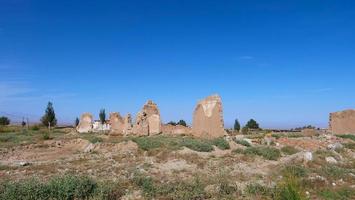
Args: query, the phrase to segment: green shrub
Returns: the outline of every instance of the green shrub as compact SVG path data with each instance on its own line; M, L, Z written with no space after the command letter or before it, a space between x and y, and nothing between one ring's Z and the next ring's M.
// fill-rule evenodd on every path
M2 183L0 187L0 199L14 200L17 199L25 200L48 199L65 199L69 200L80 199L87 199L93 195L97 185L94 181L87 177L72 176L66 175L67 176L56 177L52 178L49 182L45 183L37 179L32 179L24 180L9 182Z
M244 150L240 148L236 148L238 149L235 149L231 152L238 154L243 154L244 152Z
M161 199L166 199L187 200L199 200L206 199L206 195L204 190L205 186L198 178L193 179L195 180L189 181L180 181L167 184L161 186L159 190L159 196L164 197Z
M103 142L103 138L99 137L94 133L86 133L82 135L82 138L87 140L94 144L97 143Z
M243 153L245 154L252 155L258 155L264 157L265 159L272 160L277 160L281 155L280 150L276 149L277 148L269 147L262 146L260 147L247 147L244 151Z
M163 143L155 137L137 137L132 139L140 148L147 151L148 150L149 150L162 147Z
M147 177L139 174L136 174L133 179L133 181L142 191L146 197L151 197L149 198L156 196L157 192L157 188L155 186L152 178L151 177Z
M323 176L327 177L327 178L335 180L336 179L345 178L349 170L333 165L325 165L318 169L318 173Z
M285 176L301 177L305 177L308 173L308 170L304 167L300 165L289 165L285 167L282 171Z
M40 130L40 127L37 125L33 125L31 128L32 131L36 131Z
M251 146L250 143L242 139L243 140L236 140L234 141L238 144L244 145L242 146L250 147Z
M87 177L74 176L70 175L64 175L66 176L61 176L52 178L48 183L49 189L51 193L51 197L57 199L68 199L72 200L77 199L87 199L93 195L95 190L97 187L97 183L95 182L91 179Z
M212 139L211 144L216 146L220 149L223 150L230 149L230 146L228 142L223 138L217 138L213 140Z
M345 134L341 135L337 135L337 137L340 137L346 139L350 139L354 141L355 141L355 135L348 134Z
M14 137L17 137L13 134L3 134L5 135L0 135L0 142L8 142L13 141L17 138Z
M181 145L196 151L203 152L210 152L214 150L213 146L209 143L210 142L194 139L190 138L188 139L184 139L181 144Z
M346 148L350 149L355 150L355 143L343 143L343 146Z
M335 200L333 199L342 200L346 200L350 199L355 196L355 190L348 187L343 187L339 189L324 189L322 190L318 193L323 199L328 200Z
M95 199L102 200L113 200L120 199L123 195L124 197L125 192L124 188L122 186L115 182L103 182L99 184L97 189L95 191Z
M303 193L302 191L305 191L301 187L300 181L297 178L293 177L285 177L284 180L279 183L277 187L275 197L274 199L279 200L305 200L306 198Z
M246 188L246 192L253 195L262 196L271 196L273 193L273 189L262 185L258 183L250 183L252 184L248 184Z
M52 139L50 136L50 135L49 131L43 131L42 135L43 133L43 139L46 140Z
M0 191L0 199L15 200L19 199L26 200L47 199L49 199L50 195L49 187L43 184L38 180L36 179L27 179L29 180L25 180L14 182L10 182L2 183Z
M281 148L281 151L286 154L289 155L291 155L299 152L299 150L291 146L285 146Z

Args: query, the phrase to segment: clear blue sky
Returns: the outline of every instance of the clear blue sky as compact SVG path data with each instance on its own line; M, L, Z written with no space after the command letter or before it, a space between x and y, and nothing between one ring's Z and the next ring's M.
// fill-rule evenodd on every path
M176 1L172 0L152 1L96 1L0 0L0 114L12 115L15 121L23 114L35 122L43 113L47 102L52 100L60 123L70 123L83 112L92 112L98 118L99 109L104 108L109 112L118 111L122 114L131 113L135 115L149 98L158 104L164 122L183 119L191 123L193 110L197 101L211 94L219 93L223 101L225 125L230 127L237 117L243 124L250 118L256 119L262 126L279 128L301 126L308 124L327 127L329 112L355 107L355 1L347 0L249 1Z

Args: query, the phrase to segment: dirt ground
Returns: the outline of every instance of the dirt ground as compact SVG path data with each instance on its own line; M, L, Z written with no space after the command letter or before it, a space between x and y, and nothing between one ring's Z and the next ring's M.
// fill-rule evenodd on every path
M288 155L282 151L280 157L274 160L239 152L249 148L236 142L233 135L226 138L230 148L223 150L215 146L212 152L200 152L184 147L177 149L169 149L161 148L150 150L144 150L135 142L131 139L117 136L97 135L98 142L93 143L82 135L71 131L52 139L39 141L29 144L22 144L0 149L0 180L19 180L29 177L38 177L46 179L56 175L71 173L89 176L99 180L109 180L113 181L125 179L129 180L137 172L144 174L162 182L176 180L188 180L197 175L212 178L219 174L224 174L235 184L241 192L245 193L248 185L257 183L267 187L274 187L281 178L282 171L285 167L293 165L313 169L307 178L321 177L328 182L323 188L333 188L343 186L355 190L355 176L354 167L355 153L353 147L355 142L350 139L342 138L327 134L317 136L292 138L288 137L272 138L272 148L280 150L285 146L292 147L298 151ZM334 165L346 170L345 174L337 175L325 175L317 171L323 165ZM307 193L308 197L314 199L323 199L317 192L310 189ZM253 139L252 147L263 146L264 137ZM326 157L333 157L336 163L326 162ZM247 199L253 199L257 197L243 196ZM247 138L247 136L237 136L237 138ZM340 144L339 151L337 146L333 144ZM307 157L307 153L311 154L311 158Z

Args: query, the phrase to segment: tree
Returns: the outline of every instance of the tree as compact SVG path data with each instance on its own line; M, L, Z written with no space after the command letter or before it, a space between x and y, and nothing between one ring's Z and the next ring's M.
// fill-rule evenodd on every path
M181 125L187 127L187 125L185 121L183 120L179 120L179 123L178 121L177 125Z
M250 119L247 123L246 126L247 128L252 129L259 129L259 125L254 119Z
M239 132L241 127L240 128L240 124L238 120L239 119L235 119L234 128L234 130Z
M175 126L177 125L177 123L173 121L168 122L167 124Z
M75 127L77 127L78 126L80 121L78 117L77 117L75 121Z
M43 117L41 119L42 124L46 126L48 126L49 129L54 126L56 126L57 122L57 120L55 114L55 113L52 102L48 102L47 107L45 111L45 113Z
M23 128L26 126L26 122L23 120L21 124Z
M101 124L104 124L106 120L106 118L105 109L101 109L99 115L100 120Z
M0 125L9 125L10 123L10 119L4 116L3 116L1 117L0 118Z

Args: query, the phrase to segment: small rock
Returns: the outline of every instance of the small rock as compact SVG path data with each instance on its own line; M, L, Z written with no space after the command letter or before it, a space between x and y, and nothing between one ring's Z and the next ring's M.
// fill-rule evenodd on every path
M337 142L333 144L330 144L327 146L329 150L336 150L344 148L343 147L343 145L341 143Z
M303 157L304 161L309 162L307 161L312 161L313 160L313 156L312 152L307 151L307 152L304 153Z
M30 163L26 161L20 161L18 164L18 166L26 166L30 165Z
M95 147L95 145L91 143L88 145L87 146L84 150L84 153L87 153L92 152Z
M338 161L334 158L332 157L326 157L325 159L327 163L334 164L338 163L336 162Z

